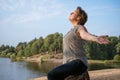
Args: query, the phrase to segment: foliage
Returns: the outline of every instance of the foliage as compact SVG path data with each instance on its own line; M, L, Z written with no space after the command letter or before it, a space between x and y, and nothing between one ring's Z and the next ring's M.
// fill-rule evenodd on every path
M118 54L114 56L114 60L116 61L120 61L120 55Z
M117 53L116 49L116 47L118 51L119 49L118 45L119 47L119 38L115 37L116 36L111 36L110 38L109 36L110 44L106 45L102 45L94 42L87 42L85 46L86 54L87 52L87 57L90 59L95 59L104 60L108 59L109 60L113 59L114 55ZM117 48L116 46L117 44Z
M120 53L120 42L116 45L116 49L117 53Z
M19 57L25 56L24 55L24 50L20 50L17 55Z
M16 55L14 54L13 53L10 57L10 58L12 61L16 61Z
M46 59L50 59L51 57L51 55L47 54L46 55L42 55L40 58L40 62L44 61Z
M13 59L16 59L16 56L18 60L22 58L20 57L27 57L37 54L44 54L48 53L48 54L52 53L53 54L62 53L63 49L63 34L56 32L57 33L47 35L45 38L41 37L40 36L37 40L37 38L35 38L27 43L28 42L19 42L17 46L16 47L5 45L1 45L0 48L0 56L3 57L9 57ZM102 60L113 60L111 59L115 58L116 54L120 54L120 36L118 37L114 36L110 36L109 38L110 42L110 44L106 45L102 45L94 42L90 42L88 41L85 45L84 47L87 54L87 58L89 59Z

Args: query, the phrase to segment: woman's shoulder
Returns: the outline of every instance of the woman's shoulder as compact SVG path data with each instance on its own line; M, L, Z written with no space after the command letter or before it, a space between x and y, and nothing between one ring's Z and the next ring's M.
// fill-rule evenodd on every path
M76 28L76 29L79 33L80 30L84 30L88 32L85 26L81 25L78 25Z

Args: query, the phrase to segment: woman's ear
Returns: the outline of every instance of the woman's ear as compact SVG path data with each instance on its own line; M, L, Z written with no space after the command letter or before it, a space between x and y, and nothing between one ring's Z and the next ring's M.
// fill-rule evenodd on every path
M77 18L77 20L78 22L81 18L79 15Z

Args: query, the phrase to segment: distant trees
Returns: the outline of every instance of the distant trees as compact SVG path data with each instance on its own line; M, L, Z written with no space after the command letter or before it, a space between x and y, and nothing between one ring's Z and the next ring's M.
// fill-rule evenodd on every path
M47 35L45 38L41 37L37 38L39 39L36 38L32 40L27 43L28 42L19 42L17 46L15 47L6 45L5 47L5 45L1 45L0 48L0 56L3 57L8 57L12 58L19 57L26 57L31 56L37 54L53 53L52 54L62 53L63 49L63 44L62 40L63 38L63 34L56 32L57 33ZM117 54L117 58L118 60L118 55L120 55L120 36L118 37L114 36L110 36L109 38L110 42L110 44L106 45L101 45L94 42L87 42L85 46L84 45L87 54L87 58L90 59L94 59L107 60L116 59L115 55L116 56Z
M15 50L13 49L16 49L12 46L5 45L7 46L3 45L1 45L0 48L0 56L3 57L8 57L12 54L14 53L15 55Z
M24 55L22 56L26 56L26 57L41 53L56 53L54 52L58 53L62 53L62 41L63 35L60 33L57 32L53 34L50 34L46 37L45 38L41 37L38 39L36 39L36 38L32 40L27 44L23 44L21 45L26 47L20 49L24 50L23 51ZM19 50L20 46L18 47L17 45L16 49Z
M85 48L87 55L87 57L90 59L97 59L104 60L109 59L107 60L113 59L116 54L120 52L120 38L119 37L111 36L110 38L109 36L110 43L107 45L103 45L93 42L87 42L86 46L85 44Z

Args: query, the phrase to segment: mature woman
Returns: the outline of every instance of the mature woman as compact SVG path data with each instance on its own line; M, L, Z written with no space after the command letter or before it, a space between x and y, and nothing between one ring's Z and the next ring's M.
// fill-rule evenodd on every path
M107 36L94 36L90 34L87 30L84 25L86 23L87 19L87 15L85 11L80 7L76 7L78 8L74 11L70 13L69 19L73 26L73 28L64 36L63 41L63 63L65 63L55 68L48 72L48 80L63 80L67 77L71 75L81 75L87 71L88 65L85 51L83 45L84 47L85 42L88 41L92 41L96 42L100 44L107 44L109 43L109 39L108 41Z

